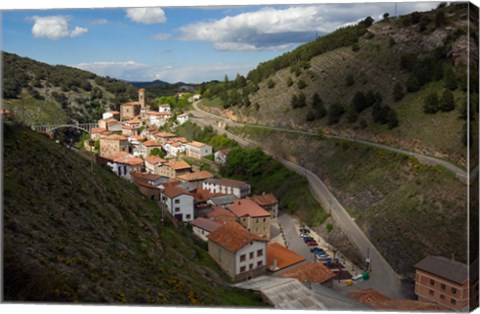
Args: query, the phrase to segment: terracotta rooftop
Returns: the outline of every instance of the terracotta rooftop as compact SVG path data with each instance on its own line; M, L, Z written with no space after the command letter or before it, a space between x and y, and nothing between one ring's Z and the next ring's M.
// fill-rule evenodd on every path
M132 137L132 138L139 141L143 141L144 139L144 137L140 135L135 135L130 137Z
M162 163L166 162L166 160L161 158L158 156L149 156L144 159L144 160L149 163L151 164L155 164Z
M202 229L206 231L211 233L223 225L213 220L204 218L202 217L198 217L200 218L197 218L191 222L192 225Z
M139 105L141 104L137 101L133 101L131 102L127 102L122 104L122 106L125 105Z
M204 147L202 146L207 146L207 144L195 141L191 141L193 142L188 143L188 145L193 146L199 148Z
M428 272L435 275L449 280L459 284L463 284L468 278L468 269L467 265L457 261L441 256L428 256L414 266L416 268Z
M172 133L164 132L159 132L155 134L155 136L160 137L176 137L177 135Z
M141 120L138 118L136 117L131 119L127 121L126 122L126 123L133 124L141 123Z
M98 134L108 131L104 128L91 128L90 131L90 133L94 134Z
M196 181L208 179L213 177L213 174L208 171L204 170L202 171L194 172L183 174L178 176L179 179L185 181Z
M176 186L172 185L165 185L165 187L163 191L161 192L165 195L170 198L173 198L179 195L183 195L181 194L188 195L192 195L192 194L185 190Z
M123 124L122 129L135 130L139 129L140 128L136 126L132 126L124 125Z
M213 218L216 220L221 217L228 217L232 219L235 219L235 215L233 213L226 209L220 206L215 206L215 205L211 207L213 210L211 212L207 213L207 217L212 218Z
M121 113L118 111L110 111L109 113L113 114L111 115L117 115Z
M205 202L213 196L216 195L210 192L210 191L199 188L196 188L194 198L195 196L195 203L201 203Z
M273 205L278 203L278 201L276 197L271 193L267 194L261 195L254 195L250 197L249 198L253 201L260 206L268 206Z
M295 278L302 282L309 281L316 283L321 284L336 277L335 273L334 273L326 266L321 263L309 262L296 267L292 269L282 273L278 275L278 277L287 278Z
M160 180L160 184L168 181L168 178L153 174L142 173L138 172L131 172L132 179L138 184L149 188L156 188L155 184L159 182Z
M127 156L132 157L128 152L124 151L121 151L111 156L112 161L113 160L118 158L125 157Z
M242 248L248 244L253 241L258 241L267 242L267 240L263 239L256 235L246 230L244 227L237 223L232 221L225 221L223 225L208 235L208 239L229 251L235 253Z
M188 169L191 168L191 165L183 161L170 161L165 165L167 165L173 169L176 170Z
M357 301L365 304L373 309L378 310L385 310L392 311L390 310L409 311L448 311L448 309L438 304L422 301L410 300L406 299L402 300L392 300L386 296L377 291L373 289L369 288L370 289L365 289L351 292L346 295Z
M276 271L295 264L301 262L305 260L305 258L290 250L284 246L278 243L273 242L268 245L267 250L267 269L271 271ZM274 263L276 265L274 268Z
M159 107L170 107L170 105L168 104L160 104Z
M107 136L102 139L109 140L126 140L128 139L124 136L116 134L112 134L112 135Z
M222 178L220 179L213 179L206 181L209 183L213 183L221 185L234 187L239 188L240 188L246 184L247 184L246 182L230 179Z
M150 147L161 146L161 144L157 142L148 140L148 141L143 142L143 145L147 147Z
M235 201L231 204L226 207L233 213L238 217L250 216L251 217L262 217L271 216L271 214L258 205L252 201L248 199L241 199Z
M124 156L126 157L121 157L114 159L114 162L131 165L139 165L143 164L143 160L140 158L132 157L128 157Z

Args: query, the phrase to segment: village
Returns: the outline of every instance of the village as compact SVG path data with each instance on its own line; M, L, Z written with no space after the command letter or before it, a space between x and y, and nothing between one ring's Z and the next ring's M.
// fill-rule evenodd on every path
M212 146L196 141L190 141L174 133L175 128L190 120L188 113L173 113L170 104L160 104L157 111L151 111L146 101L145 88L138 91L138 101L121 104L119 111L106 112L98 122L98 127L90 129L90 139L85 140L83 144L85 151L96 155L97 162L108 166L116 175L137 185L141 193L158 203L162 216L162 224L168 218L178 224L190 225L193 233L198 239L207 243L208 253L220 267L240 288L260 290L278 308L302 308L302 304L309 304L309 308L353 309L366 308L409 310L459 309L465 301L463 291L468 288L464 279L469 275L463 265L448 258L429 256L416 265L417 277L415 289L420 301L407 300L397 301L385 296L368 283L372 271L368 262L360 268L312 230L293 217L280 221L278 201L273 191L266 191L258 195L252 194L250 183L227 178L223 178L184 160L209 160L219 166L225 164L229 149L220 149L214 152ZM454 276L438 268L439 263L445 269L455 269ZM189 102L200 100L200 95L192 95ZM438 302L433 297L445 300L445 293L450 301ZM437 304L423 301L435 301L443 306ZM333 290L335 297L330 299Z

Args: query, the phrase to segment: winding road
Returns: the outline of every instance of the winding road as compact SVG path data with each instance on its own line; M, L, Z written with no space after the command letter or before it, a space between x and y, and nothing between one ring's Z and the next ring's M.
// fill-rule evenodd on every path
M313 194L322 206L329 211L339 227L340 227L353 243L358 247L364 258L369 257L372 273L368 286L373 288L394 299L403 299L400 277L392 268L357 225L344 208L321 180L312 172L296 164L273 155L264 148L264 151L287 166L290 169L302 175L306 176ZM242 138L227 131L219 124L219 117L210 113L200 110L196 104L194 106L195 110L191 111L191 120L196 123L203 126L210 125L220 134L225 134L227 137L236 141L242 146L248 147L253 146L260 146L259 144ZM226 124L230 126L239 125L233 122L224 121L220 118Z

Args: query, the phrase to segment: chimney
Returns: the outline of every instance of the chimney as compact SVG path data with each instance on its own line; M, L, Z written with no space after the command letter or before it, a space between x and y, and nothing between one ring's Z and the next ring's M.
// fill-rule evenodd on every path
M455 253L452 253L451 256L451 260L454 261L455 261Z
M276 271L278 268L277 263L277 259L274 259L272 265L272 271Z

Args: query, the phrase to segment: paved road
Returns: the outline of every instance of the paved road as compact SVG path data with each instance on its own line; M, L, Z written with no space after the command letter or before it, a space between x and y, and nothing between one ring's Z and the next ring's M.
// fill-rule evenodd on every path
M354 244L358 247L364 258L367 258L367 249L369 254L372 272L370 281L370 285L382 293L394 299L400 299L404 298L401 292L401 283L399 275L394 271L388 263L360 229L347 212L325 185L313 172L291 162L269 154L280 161L292 170L302 175L306 175L310 186L316 198L322 206L324 208L329 211L336 222ZM221 134L225 134L230 138L237 141L243 146L253 146L257 145L228 132L217 124L219 120L218 116L195 110L192 119L193 122L203 125L210 125ZM287 235L287 241L296 246L297 241L293 241L293 235L289 239ZM294 250L299 249L299 253L305 256L302 250L306 247L293 247ZM292 234L292 230L287 233ZM266 154L270 152L265 150ZM284 228L288 228L285 224ZM296 233L294 229L293 233Z
M324 137L329 138L353 142L362 144L382 149L409 156L416 158L420 162L429 165L439 165L444 167L449 171L456 175L457 178L463 182L467 182L468 177L466 171L451 163L434 157L421 154L372 142L358 139L354 139L347 137L332 135L324 135ZM198 102L193 103L194 110L189 112L195 116L213 121L221 121L230 126L235 126L239 127L248 126L270 130L274 130L307 135L315 135L315 133L281 128L256 125L252 125L235 122L223 117L204 111L198 107ZM477 173L473 170L474 175Z

